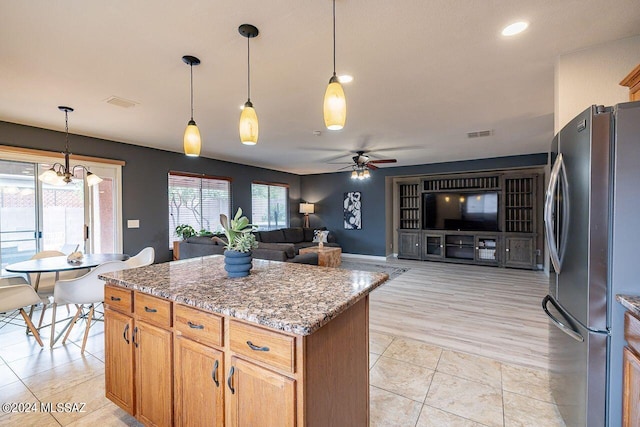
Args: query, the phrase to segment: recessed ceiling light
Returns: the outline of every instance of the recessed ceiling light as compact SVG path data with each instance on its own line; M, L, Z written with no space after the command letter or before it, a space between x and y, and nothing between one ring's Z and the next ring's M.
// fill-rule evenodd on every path
M502 30L502 35L505 36L512 36L518 34L522 32L527 28L529 24L527 22L521 21L509 25Z
M339 82L344 84L345 83L349 83L353 81L353 76L349 75L339 75L338 78Z

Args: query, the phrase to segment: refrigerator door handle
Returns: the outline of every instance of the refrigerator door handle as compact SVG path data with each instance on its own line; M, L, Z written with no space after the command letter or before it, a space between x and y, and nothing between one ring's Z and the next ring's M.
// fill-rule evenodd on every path
M576 329L572 327L571 322L565 312L555 300L551 295L547 295L542 301L542 307L545 312L554 324L562 331L568 335L572 338L579 342L584 342L584 337ZM558 312L566 319L568 320L566 325L561 322L554 316L550 312L547 307L547 305L550 301Z
M566 246L566 235L568 231L569 211L568 182L562 153L559 153L554 164L550 174L550 178L546 195L544 207L544 214L545 234L549 250L550 258L554 268L557 273L561 273L562 262ZM553 217L553 207L555 200L556 190L561 183L563 192L561 201L563 205L562 218L562 234L559 248L555 232L555 221Z

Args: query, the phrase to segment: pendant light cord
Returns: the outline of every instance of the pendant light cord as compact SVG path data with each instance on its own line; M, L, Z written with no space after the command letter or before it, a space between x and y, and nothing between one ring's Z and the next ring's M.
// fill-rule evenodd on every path
M333 0L333 76L336 76L336 33L335 4L335 0Z
M247 37L247 66L248 74L247 78L248 96L248 100L250 103L250 37Z
M190 66L190 86L191 104L191 121L193 121L193 64L191 61Z
M69 111L65 110L65 136L66 140L65 145L65 153L69 153L69 141L68 122L68 112Z

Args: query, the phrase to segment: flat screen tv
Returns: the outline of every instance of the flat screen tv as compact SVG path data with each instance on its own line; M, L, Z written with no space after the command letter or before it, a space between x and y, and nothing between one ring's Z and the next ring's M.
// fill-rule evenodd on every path
M469 231L498 231L498 192L461 192L459 193L423 193L422 200L423 216L422 221L423 229Z

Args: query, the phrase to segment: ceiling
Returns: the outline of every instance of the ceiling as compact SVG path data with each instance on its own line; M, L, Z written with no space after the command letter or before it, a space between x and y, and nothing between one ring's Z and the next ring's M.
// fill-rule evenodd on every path
M0 120L64 131L64 115L56 107L63 104L76 108L69 118L69 132L182 153L182 135L190 117L189 94L189 67L180 60L183 55L195 55L203 62L194 69L194 115L203 139L202 156L302 174L337 171L359 149L371 151L372 158L397 158L399 166L542 152L546 151L553 132L554 90L554 63L559 55L640 33L639 0L429 0L336 0L337 73L354 75L354 81L345 85L348 109L346 127L340 131L325 130L322 115L322 98L332 71L332 4L330 0L198 0L130 1L1 1L0 5ZM242 146L237 133L240 108L247 98L247 42L236 29L245 22L259 27L260 35L251 41L251 98L260 120L260 138L257 146ZM508 39L500 34L503 27L519 19L530 22L528 31ZM106 102L112 95L137 103L126 109ZM491 130L491 137L468 139L467 132ZM52 141L51 150L63 149L62 141Z

